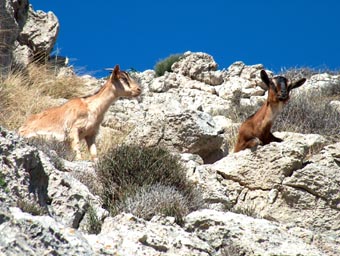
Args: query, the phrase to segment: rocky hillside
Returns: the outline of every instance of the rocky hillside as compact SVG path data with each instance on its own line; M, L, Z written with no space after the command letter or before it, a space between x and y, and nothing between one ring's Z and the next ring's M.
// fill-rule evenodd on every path
M89 161L67 161L55 152L44 152L20 138L15 132L0 128L0 255L217 255L338 255L340 250L340 142L337 136L340 132L340 76L326 73L310 75L306 83L295 91L275 128L275 136L282 138L283 142L260 146L254 151L248 149L234 154L232 148L240 123L266 100L266 92L262 89L259 74L264 65L248 66L241 62L234 63L227 70L218 70L218 66L213 57L205 53L188 52L172 65L172 70L159 77L151 70L133 74L140 82L144 92L138 99L120 99L112 105L104 120L98 139L100 148L109 140L122 135L126 144L165 148L178 157L185 170L187 178L198 190L204 201L201 208L186 215L179 224L173 216L157 215L148 220L135 216L129 212L112 215L92 187L101 186L96 183L97 166ZM20 23L17 14L21 7L33 16L33 9L25 5L26 1L7 0L5 6L14 12L5 11L11 18L16 17L14 24L26 27L27 23ZM89 90L96 90L102 82L88 76L83 78ZM94 232L90 229L94 216L99 228ZM92 177L92 185L81 177ZM41 13L45 20L54 15ZM20 36L16 35L13 44L18 44ZM53 42L53 36L48 37L48 41Z

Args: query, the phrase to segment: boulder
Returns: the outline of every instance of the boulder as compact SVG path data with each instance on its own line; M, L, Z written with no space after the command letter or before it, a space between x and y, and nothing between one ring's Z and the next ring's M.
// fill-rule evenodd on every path
M192 153L200 155L204 160L211 154L219 150L222 144L221 130L215 124L211 116L203 112L186 110L175 113L166 113L150 114L145 117L143 124L136 126L126 138L127 143L135 143L147 146L163 146L181 153Z
M307 255L325 255L323 250L320 250L314 243L312 239L313 235L307 230L301 231L304 235L309 237L310 240L304 239L297 234L293 234L280 225L263 219L256 219L246 216L229 212L222 212L206 209L190 213L186 218L185 230L191 233L197 234L199 238L217 250L215 255Z
M0 61L1 67L0 74L5 75L9 72L13 63L20 67L24 67L33 60L39 60L46 61L56 41L59 30L59 23L57 17L51 12L46 13L41 11L34 11L28 0L6 0L0 2L0 40L2 43L0 46Z
M83 235L78 231L72 228L65 226L51 217L49 216L33 216L30 214L22 212L18 207L7 208L0 205L0 244L1 252L5 252L5 255L13 256L18 255L36 256L37 255L76 255L87 256L94 255L92 248Z
M46 13L42 11L34 11L31 5L28 10L27 19L24 26L17 39L15 52L14 56L17 63L24 64L24 67L33 60L46 61L52 50L57 39L58 34L59 30L59 22L56 16L51 12Z
M191 233L184 231L181 227L174 223L174 219L170 217L167 218L155 217L149 222L138 218L130 214L120 214L113 218L112 217L106 218L103 224L101 233L97 235L86 235L88 241L92 246L95 252L98 253L113 255L146 255L150 256L163 255L196 255L205 256L212 255L214 251L212 247Z
M199 52L194 53L190 52L186 52L181 59L173 64L171 68L173 72L186 76L194 80L200 81L210 85L217 85L223 83L223 77L221 72L216 72L218 64L214 60L212 56L205 53Z
M13 51L15 44L20 32L23 28L26 19L29 6L28 0L18 1L20 0L6 0L0 2L0 43L0 75L5 77L10 70L13 60Z
M339 191L340 178L339 173L339 155L340 143L324 146L328 141L320 135L306 135L290 133L275 133L276 136L285 139L282 143L272 143L259 147L255 152L248 149L227 156L213 164L195 168L202 178L208 177L207 184L221 183L216 186L204 186L206 180L197 180L205 190L204 195L215 194L214 202L216 206L217 202L223 203L234 211L259 218L263 218L302 228L306 228L326 237L328 241L336 241L333 249L340 245L340 241L336 234L340 226L339 196L335 191ZM203 173L210 173L209 177Z

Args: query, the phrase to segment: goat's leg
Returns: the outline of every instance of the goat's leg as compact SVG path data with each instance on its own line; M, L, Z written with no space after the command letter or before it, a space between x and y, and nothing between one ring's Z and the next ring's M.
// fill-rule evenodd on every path
M283 140L274 136L271 132L269 135L270 142L282 142Z
M97 149L95 143L95 136L89 136L85 137L85 138L88 148L89 151L92 159L93 161L97 161L98 160L97 155Z
M247 148L254 149L259 145L263 145L263 143L259 138L255 137L252 138L246 141L239 143L235 146L235 148L234 152L238 152Z
M69 136L71 140L71 146L73 150L74 150L76 154L76 158L77 160L81 160L82 159L81 155L80 146L80 142L79 133L77 129L75 129L70 132Z
M257 146L262 145L263 145L263 143L259 138L256 137L252 138L253 139L247 141L245 144L245 148L249 148L252 149L252 150L257 148Z

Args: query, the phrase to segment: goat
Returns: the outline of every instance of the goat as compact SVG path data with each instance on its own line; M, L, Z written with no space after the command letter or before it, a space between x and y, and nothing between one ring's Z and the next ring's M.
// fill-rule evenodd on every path
M275 137L270 130L276 118L282 110L284 106L288 101L290 96L290 91L301 86L305 83L306 79L304 78L294 82L288 81L288 79L282 76L277 76L270 79L265 71L266 70L261 70L260 75L264 84L262 88L268 90L268 96L266 101L259 110L245 121L244 121L240 127L236 144L234 148L234 152L238 152L247 148L254 148L259 145L265 145L271 142L281 142L282 139Z
M69 140L72 148L76 154L76 159L81 160L80 143L81 139L85 139L88 149L93 160L97 161L97 149L95 144L95 140L99 127L103 120L104 115L112 103L119 97L135 97L141 94L141 89L138 83L130 77L128 73L120 70L120 66L116 64L110 76L103 87L99 91L92 95L80 98L76 98L72 99L60 106L50 108L40 113L29 116L25 123L19 129L19 135L27 138L39 136L47 137L53 137L59 140L64 141Z

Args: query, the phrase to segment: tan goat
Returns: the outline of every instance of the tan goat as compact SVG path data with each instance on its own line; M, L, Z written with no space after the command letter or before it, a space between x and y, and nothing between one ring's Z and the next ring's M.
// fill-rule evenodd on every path
M141 89L137 82L133 80L127 72L121 71L119 66L116 65L106 83L98 92L93 95L81 98L75 98L70 100L61 106L50 108L40 113L30 116L19 130L19 134L25 137L33 137L37 136L52 137L62 141L70 140L72 149L76 152L76 158L81 160L80 144L80 140L85 139L90 153L93 160L97 160L97 151L95 143L95 139L100 125L103 120L104 115L114 100L120 97L135 97L141 94Z
M257 112L246 120L240 127L237 142L234 148L234 153L248 148L253 148L259 145L269 144L271 142L281 142L282 139L275 137L270 130L276 118L283 108L289 99L289 95L291 90L299 87L305 83L306 79L303 78L295 82L290 82L285 77L279 76L270 79L265 71L261 69L261 79L263 82L265 87L268 91L268 95L267 100Z

